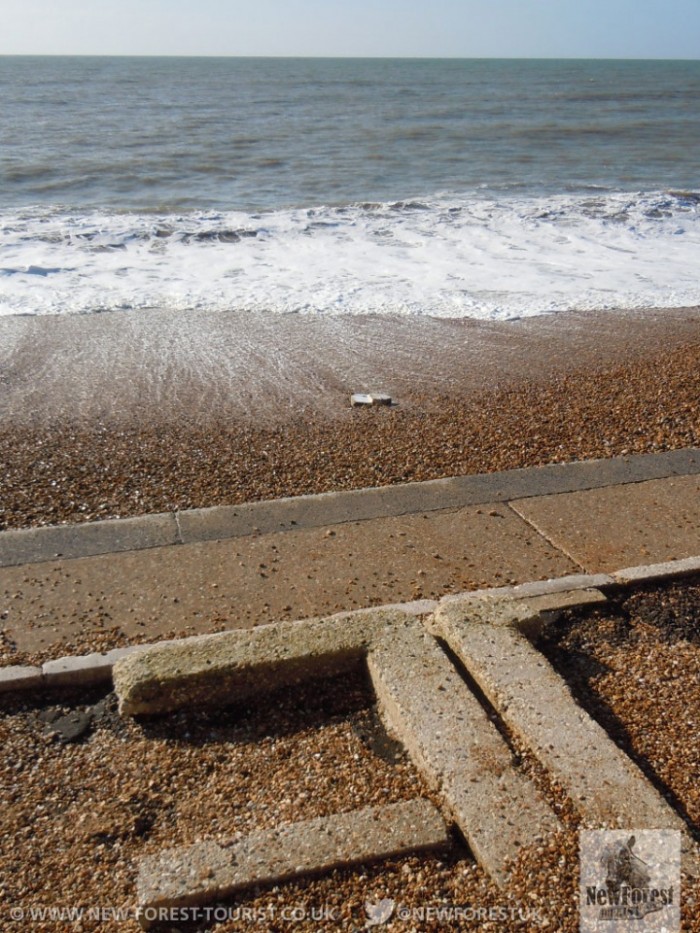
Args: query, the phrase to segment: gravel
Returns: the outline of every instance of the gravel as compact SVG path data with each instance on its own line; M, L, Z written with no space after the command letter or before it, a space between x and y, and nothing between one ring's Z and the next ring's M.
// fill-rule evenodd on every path
M281 692L261 703L137 722L118 718L113 697L95 692L40 694L4 699L0 721L2 794L6 835L15 841L0 860L0 887L6 907L44 905L131 908L138 857L206 836L219 838L288 821L429 794L414 768L379 726L364 671L343 677ZM564 831L538 847L522 851L507 891L498 891L458 839L450 852L407 857L245 893L224 906L231 916L200 927L216 932L249 930L331 931L365 929L369 909L394 909L385 929L526 931L544 929L574 933L578 928L578 828L584 828L563 792L511 737L516 765L531 775L562 820ZM601 608L566 613L539 645L565 676L579 698L681 810L693 832L700 833L698 714L700 709L700 579L638 589ZM700 892L683 889L684 930L700 930ZM138 930L135 919L84 921L71 929ZM88 717L88 727L76 736L61 734L61 722ZM31 928L41 932L67 929L60 921L34 921ZM440 920L434 911L457 908L462 915Z
M91 520L416 481L578 460L700 446L700 343L694 341L668 351L651 351L643 358L629 358L621 365L585 369L481 392L461 393L458 384L450 395L430 395L419 389L402 399L398 408L339 409L335 418L312 416L261 426L253 420L211 417L206 422L160 421L155 410L146 424L102 421L57 421L50 426L3 421L0 427L0 529Z
M133 909L137 861L141 856L206 837L223 839L261 827L429 795L411 762L379 725L365 671L331 681L320 681L277 693L260 706L244 704L212 712L191 712L140 722L118 718L114 696L91 692L28 696L4 700L0 722L3 752L0 767L5 835L14 841L0 859L1 918L6 921L11 907L29 912L40 907ZM455 905L491 913L466 924L465 929L526 930L540 908L530 895L532 871L561 860L561 838L528 854L520 870L527 890L498 891L458 839L449 852L399 858L286 885L248 891L229 904L233 919L203 926L219 933L228 930L328 930L365 928L365 906L388 898L416 913L409 924L395 921L388 929L435 929L435 923L422 920L421 909ZM76 930L139 930L137 920L106 918L69 925ZM87 732L67 738L59 731L62 720L82 715L91 720ZM64 921L32 919L31 928L39 933L70 928ZM293 909L306 913L305 919L274 919L273 913ZM558 917L561 906L559 898L549 914ZM259 925L250 923L251 912L263 918ZM550 929L564 927L550 919Z
M136 858L163 848L190 843L204 836L223 839L258 828L421 796L423 788L413 766L383 732L371 706L372 695L363 673L281 692L267 704L234 706L214 713L192 712L139 723L118 718L115 698L94 693L41 695L4 701L0 729L2 737L2 788L4 835L14 840L0 861L0 884L6 905L96 905L127 906L133 903ZM61 732L62 720L87 714L92 724L87 732L67 738ZM127 927L107 925L99 929L137 929L134 923ZM59 925L37 925L31 929L60 929Z
M692 834L700 841L700 608L700 579L693 578L672 584L634 589L598 608L565 612L557 624L545 631L538 645L568 682L578 700L632 758L685 819ZM700 889L683 891L686 929L700 930Z
M700 675L700 580L695 579L666 586L637 590L583 613L571 612L546 634L539 645L567 680L581 702L681 810L700 839Z

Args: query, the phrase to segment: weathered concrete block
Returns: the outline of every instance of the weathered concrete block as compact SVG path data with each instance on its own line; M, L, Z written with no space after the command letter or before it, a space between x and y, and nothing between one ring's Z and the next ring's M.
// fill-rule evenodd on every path
M189 639L166 645L156 645L117 662L112 672L122 714L129 715L167 712L193 703L210 704L234 701L257 693L269 691L315 677L332 675L348 669L363 658L369 645L379 631L411 616L397 610L378 609L301 622L286 622Z
M283 881L303 875L419 850L447 847L450 843L447 828L439 812L429 801L420 798L406 802L354 811L280 826L226 842L208 840L143 859L140 864L137 885L137 896L142 926L149 926L149 910L161 907L192 906L227 897L238 890L257 884Z
M520 847L535 843L560 826L557 818L526 776L513 767L511 751L476 698L468 688L444 653L418 622L412 621L394 629L388 636L373 645L368 655L368 665L379 703L380 712L388 728L401 741L430 784L439 791L478 860L499 884L507 882L509 861L517 855Z
M530 636L539 633L544 625L564 609L605 602L606 596L597 589L585 589L563 590L557 588L539 593L533 588L533 595L512 595L516 588L509 588L510 596L503 591L481 591L443 598L429 624L434 634L440 634L442 621L453 618L497 625L513 626Z
M685 824L626 754L614 744L607 734L575 701L565 683L542 654L534 648L523 634L513 628L475 623L465 614L461 620L456 612L441 615L440 626L442 635L512 731L539 760L570 797L582 816L602 828L672 829L685 830ZM685 844L687 869L697 871L696 849L686 835Z
M11 691L30 689L41 687L43 683L42 671L39 667L11 665L10 666L0 667L0 693L13 692Z

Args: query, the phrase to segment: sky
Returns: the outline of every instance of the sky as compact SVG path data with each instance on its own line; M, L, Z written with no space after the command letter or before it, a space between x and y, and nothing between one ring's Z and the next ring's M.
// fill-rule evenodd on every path
M700 58L700 0L349 0L116 0L1 0L0 54L295 56L638 58Z

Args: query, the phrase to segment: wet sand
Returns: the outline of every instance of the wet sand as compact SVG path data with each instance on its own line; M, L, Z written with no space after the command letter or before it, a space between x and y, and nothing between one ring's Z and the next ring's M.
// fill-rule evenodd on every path
M352 391L381 390L392 394L403 407L416 407L418 397L492 390L530 379L543 380L584 367L597 367L638 358L700 337L700 308L641 312L575 312L502 322L426 318L281 315L238 312L224 313L146 311L76 316L0 318L0 367L3 389L0 399L0 423L46 425L70 422L120 424L203 423L233 419L257 424L285 421L301 414L335 418L348 416L347 400Z
M183 316L158 311L76 317L13 317L0 319L0 527L80 521L506 469L552 462L700 445L700 308L642 312L570 313L499 323L423 318L319 317L193 312ZM389 392L399 404L389 410L352 410L348 401L352 391Z

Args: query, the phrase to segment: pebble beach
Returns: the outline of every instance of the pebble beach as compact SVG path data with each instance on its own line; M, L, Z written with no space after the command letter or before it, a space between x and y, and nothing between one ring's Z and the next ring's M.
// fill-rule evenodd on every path
M0 414L0 529L77 522L497 471L553 463L700 446L700 310L686 309L672 312L555 316L499 325L484 322L318 321L278 318L274 325L254 316L229 322L227 331L202 331L185 346L171 347L181 323L145 316L141 323L96 315L90 320L4 319L5 391ZM388 408L350 409L350 392L378 388L391 393L397 403Z
M6 406L0 437L4 461L2 503L5 528L79 521L376 485L700 445L698 313L692 309L667 320L602 316L609 340L586 328L540 332L530 323L508 370L486 365L499 354L482 355L482 367L455 364L465 347L419 364L401 384L395 353L387 352L385 374L399 405L351 410L345 383L309 397L297 381L286 404L211 409L180 397L176 404L133 406L133 383L122 382L100 418L68 392L43 391L44 404ZM186 843L207 835L224 837L282 821L430 793L409 761L378 737L372 697L360 676L283 692L270 704L212 715L196 712L150 725L119 719L112 695L25 695L3 702L0 775L7 789L7 817L16 846L0 868L7 901L28 911L44 904L109 905L123 917L82 922L82 930L139 930L132 904L138 859L175 843ZM404 857L277 886L256 888L224 906L230 918L206 925L215 933L251 929L250 916L262 917L256 928L307 931L365 928L368 905L391 901L411 920L391 922L391 929L438 930L445 925L424 910L456 905L467 912L451 923L456 930L577 930L578 833L583 827L570 801L512 735L518 767L531 776L562 822L562 831L520 854L507 890L499 891L458 839L450 851ZM684 713L697 662L693 619L697 612L698 586L695 582L634 594L625 605L572 616L545 650L588 707L608 704L621 723L630 752L654 780L670 790L694 832L697 828L691 724ZM66 743L51 730L54 720L89 709L93 725L81 740ZM684 883L683 930L698 930L697 893ZM669 722L663 743L647 741L650 714ZM33 929L54 933L63 921L32 919ZM307 913L293 924L273 917L291 909ZM504 348L499 329L481 339ZM86 650L103 647L98 633ZM610 675L590 678L602 665ZM222 392L217 381L208 396Z

